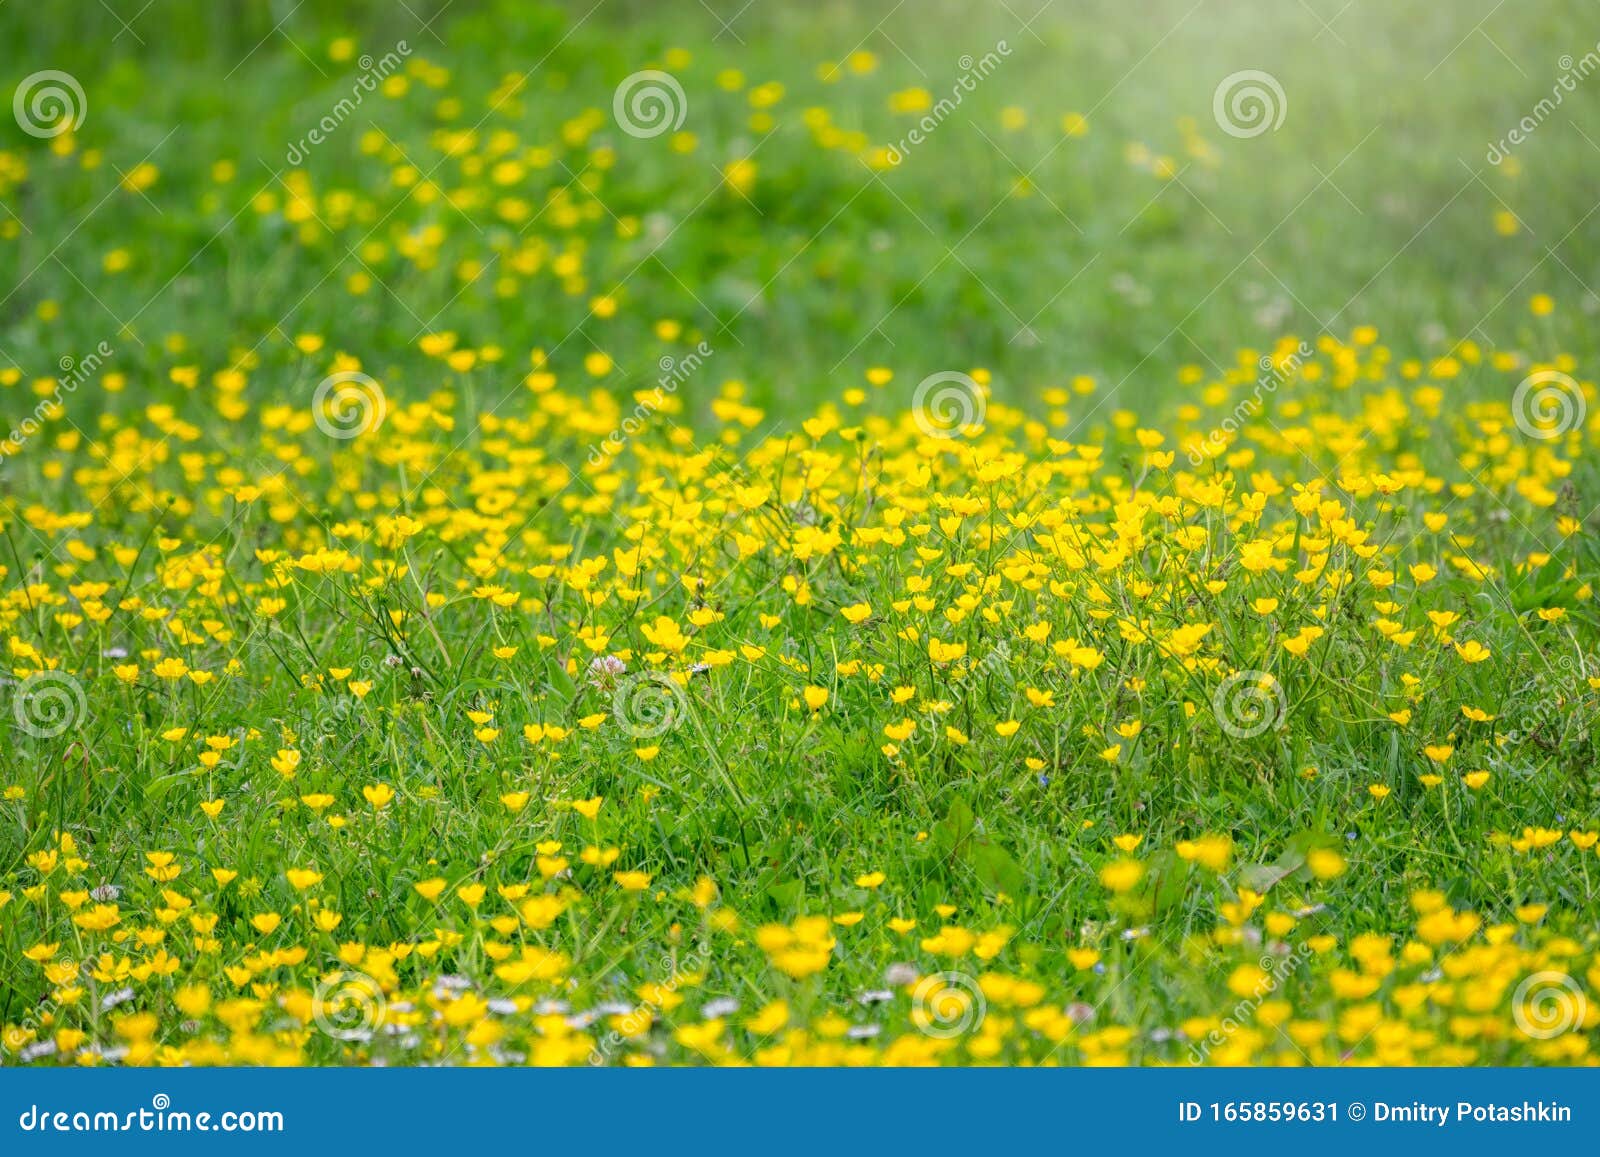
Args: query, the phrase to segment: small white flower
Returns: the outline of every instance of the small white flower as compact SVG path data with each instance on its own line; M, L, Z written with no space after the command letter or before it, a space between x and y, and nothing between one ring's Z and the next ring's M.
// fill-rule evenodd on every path
M921 974L914 964L901 962L892 964L885 970L885 983L896 988L915 983L920 979Z

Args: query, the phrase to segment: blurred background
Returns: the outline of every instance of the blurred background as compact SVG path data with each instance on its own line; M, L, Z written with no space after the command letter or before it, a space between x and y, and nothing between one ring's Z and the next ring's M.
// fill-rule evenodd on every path
M160 392L172 362L221 368L245 351L312 332L397 376L422 376L419 338L439 331L504 350L520 372L536 349L561 373L596 351L614 360L617 386L653 381L663 319L718 348L718 375L742 378L762 403L806 406L882 364L915 378L946 368L989 367L999 393L1021 399L1086 376L1129 404L1181 395L1181 382L1224 372L1246 350L1371 323L1404 356L1440 356L1461 340L1586 351L1600 301L1594 173L1600 144L1600 10L1577 0L1145 0L923 0L784 3L779 0L383 0L74 0L66 5L0 5L7 91L40 70L63 70L82 84L87 113L71 135L46 139L0 125L0 363L34 375L108 337L138 391ZM620 132L612 107L620 83L645 69L666 72L682 90L681 125L657 136ZM388 57L396 69L314 145L306 137ZM1542 292L1557 308L1529 311Z

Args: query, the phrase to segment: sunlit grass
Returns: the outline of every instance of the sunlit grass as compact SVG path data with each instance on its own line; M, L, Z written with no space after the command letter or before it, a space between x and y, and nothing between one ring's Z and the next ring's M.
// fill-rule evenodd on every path
M1430 199L1386 210L1364 163L1340 181L1375 217L1339 233L1340 209L1311 206L1259 264L1302 292L1261 296L1223 276L1300 195L1318 134L1238 139L1181 98L1205 70L1173 71L1160 124L1037 94L1051 59L1017 38L970 103L896 163L885 152L945 91L835 13L801 37L837 45L801 59L778 20L743 45L545 19L494 22L463 0L445 43L320 19L241 66L226 116L207 101L243 51L196 25L193 73L162 74L138 52L81 76L89 114L75 132L21 139L0 155L0 237L20 271L0 325L0 393L11 434L0 475L0 625L9 659L0 761L0 1057L7 1063L1588 1063L1595 1023L1596 732L1600 677L1590 300L1536 252L1579 216L1536 165L1573 165L1550 124L1520 167L1427 180ZM680 127L629 133L611 104L618 81L645 68L672 76L687 103ZM1038 29L1046 44L1119 43L1128 29L1102 12ZM1291 116L1319 107L1346 150L1365 130L1360 99L1321 106L1287 82ZM989 43L987 24L919 27L951 59ZM383 74L313 142L307 129L374 70ZM160 137L186 99L204 107L172 147ZM1563 21L1555 5L1521 32L1534 44ZM1449 243L1461 252L1436 264L1393 262ZM1000 156L1050 158L1026 181ZM43 68L54 34L29 26ZM1404 248L1431 213L1440 232Z

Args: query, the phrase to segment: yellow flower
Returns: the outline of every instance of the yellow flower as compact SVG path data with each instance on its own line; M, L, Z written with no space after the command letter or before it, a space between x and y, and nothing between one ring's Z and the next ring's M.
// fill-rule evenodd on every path
M916 725L914 721L908 718L893 724L885 725L883 729L884 735L897 743L902 742L914 732Z
M1221 872L1225 870L1231 857L1233 849L1233 842L1229 837L1221 835L1204 835L1193 841L1181 840L1177 842L1175 849L1180 858L1186 861L1197 862L1214 872Z
M792 925L770 924L761 926L756 933L756 943L766 954L773 967L797 980L820 972L827 966L836 942L829 933L831 922L827 917L806 916L796 919Z
M1330 880L1343 874L1347 867L1347 861L1343 855L1331 848L1316 848L1306 854L1306 865L1315 877L1321 880Z
M1099 879L1103 886L1113 893L1125 893L1137 885L1145 874L1145 867L1141 862L1131 859L1121 859L1105 866L1099 873Z
M756 1036L770 1036L777 1033L789 1024L790 1014L786 1001L776 1000L765 1005L758 1014L745 1020L745 1028Z
M1314 627L1304 627L1294 636L1283 640L1282 645L1288 652L1297 657L1304 657L1308 652L1312 644L1318 640L1325 633L1322 628Z
M1268 973L1255 964L1246 964L1236 967L1230 974L1226 983L1227 988L1233 995L1244 998L1259 997L1266 991L1270 991L1274 987Z
M159 678L171 681L181 679L189 673L189 666L180 658L173 657L158 661L154 668L155 675Z

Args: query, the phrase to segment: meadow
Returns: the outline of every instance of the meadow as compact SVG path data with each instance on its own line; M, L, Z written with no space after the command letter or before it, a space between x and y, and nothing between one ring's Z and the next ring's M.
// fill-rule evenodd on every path
M1076 3L592 3L114 2L0 7L12 115L0 133L0 1064L1592 1065L1600 1022L1600 400L1598 396L1600 28L1584 3Z

